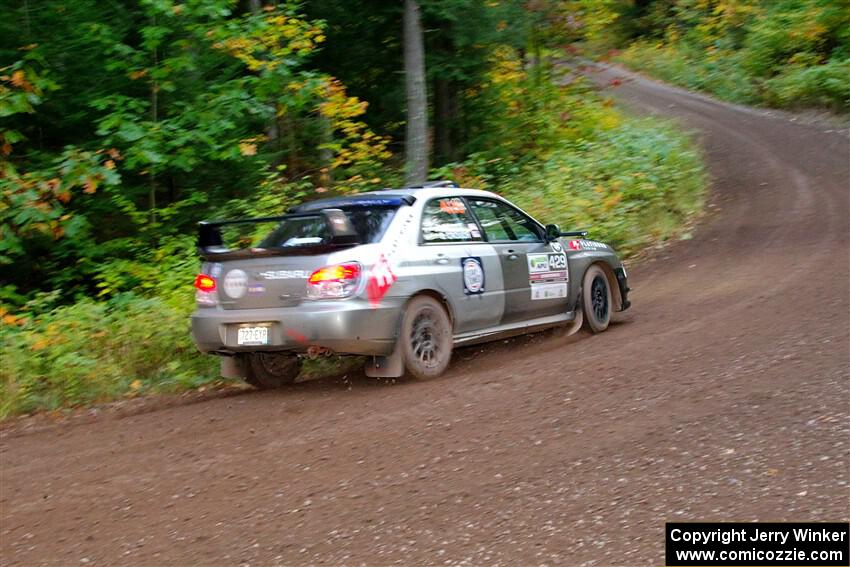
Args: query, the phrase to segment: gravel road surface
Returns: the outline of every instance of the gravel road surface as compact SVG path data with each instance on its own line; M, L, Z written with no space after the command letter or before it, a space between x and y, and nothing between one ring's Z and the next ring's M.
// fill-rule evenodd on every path
M381 383L361 376L304 383L283 391L240 393L128 415L110 415L40 427L3 427L0 454L0 565L291 565L295 564L402 565L663 565L664 521L846 521L850 515L850 153L847 133L779 114L736 107L609 69L592 73L601 84L622 81L611 93L640 111L677 118L700 139L714 180L707 212L689 240L677 242L632 267L633 305L606 334L565 337L557 331L460 351L446 376L430 382Z

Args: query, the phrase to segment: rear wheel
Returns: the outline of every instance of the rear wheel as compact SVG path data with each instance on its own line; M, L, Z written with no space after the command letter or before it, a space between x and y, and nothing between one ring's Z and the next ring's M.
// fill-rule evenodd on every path
M247 355L247 371L245 379L248 383L260 389L270 389L279 388L294 382L300 371L301 361L296 355L290 353L272 352L255 352Z
M608 278L603 269L597 265L591 265L585 273L582 285L582 305L585 324L594 334L606 330L610 322L612 302L612 295Z
M429 296L418 296L410 301L404 315L399 339L402 358L405 370L418 379L427 379L434 378L442 374L448 366L451 358L453 343L451 322L445 309L439 301Z

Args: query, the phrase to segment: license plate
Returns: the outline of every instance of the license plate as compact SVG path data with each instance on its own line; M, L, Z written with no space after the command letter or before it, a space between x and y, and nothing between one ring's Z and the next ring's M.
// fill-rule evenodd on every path
M266 345L269 343L269 339L268 335L269 327L263 326L257 327L242 327L238 328L237 341L237 345Z

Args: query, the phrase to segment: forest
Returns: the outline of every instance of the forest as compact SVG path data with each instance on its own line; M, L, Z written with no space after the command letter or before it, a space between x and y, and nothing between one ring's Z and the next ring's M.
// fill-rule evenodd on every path
M607 59L681 85L747 104L850 109L850 9L845 1L667 0L449 0L268 2L264 0L20 0L6 5L0 27L0 264L0 417L219 383L217 363L196 353L187 330L198 263L195 230L202 219L280 214L303 200L437 179L499 192L543 221L583 230L631 255L671 238L688 238L687 224L702 208L707 181L700 155L689 134L666 122L629 115L581 74L590 58Z

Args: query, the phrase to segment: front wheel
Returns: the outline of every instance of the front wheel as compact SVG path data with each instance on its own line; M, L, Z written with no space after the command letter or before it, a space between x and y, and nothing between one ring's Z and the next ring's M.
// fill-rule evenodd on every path
M273 389L282 387L293 383L300 372L301 360L295 355L290 353L274 352L255 352L247 355L247 369L245 381L259 389Z
M434 378L442 374L448 366L451 358L453 342L451 321L443 305L432 297L423 295L414 298L408 305L403 317L399 342L404 367L411 375L419 379L427 379Z
M597 265L591 265L585 273L582 285L582 305L585 324L593 333L599 333L607 329L610 323L612 299L612 295L608 279L602 268Z

